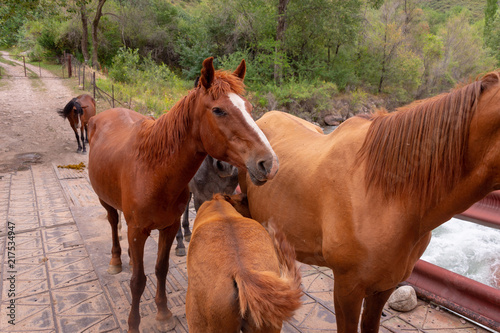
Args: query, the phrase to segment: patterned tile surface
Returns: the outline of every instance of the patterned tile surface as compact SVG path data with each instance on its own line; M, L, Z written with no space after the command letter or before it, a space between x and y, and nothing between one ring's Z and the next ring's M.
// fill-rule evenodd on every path
M36 165L29 170L0 176L0 332L126 332L131 299L129 283L131 272L127 257L126 224L122 226L123 271L116 275L110 275L106 272L110 258L111 240L110 230L105 213L92 189L86 172ZM283 326L282 332L336 332L336 324L332 298L333 276L329 269L301 264L304 291L303 304L292 319ZM449 313L419 300L418 308L408 313L398 313L386 307L382 321L381 332L461 332L465 333L486 331ZM175 256L173 245L170 260L170 267L167 279L168 305L176 317L177 327L170 332L187 332L185 313L185 299L187 287L187 273L186 258ZM156 307L154 300L156 289L156 278L154 274L158 234L155 230L146 244L145 267L147 278L147 285L141 300L141 332L159 332L155 322ZM191 206L190 221L194 220L195 212Z

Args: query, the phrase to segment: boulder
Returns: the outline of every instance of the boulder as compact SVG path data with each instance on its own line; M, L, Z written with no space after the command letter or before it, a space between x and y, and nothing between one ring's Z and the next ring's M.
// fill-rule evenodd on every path
M389 307L397 311L404 312L410 311L414 309L417 305L417 298L416 293L413 287L409 286L402 286L393 292L388 301Z
M338 126L343 120L342 118L337 116L332 115L329 115L325 116L323 120L324 120L325 124L329 125L330 126Z

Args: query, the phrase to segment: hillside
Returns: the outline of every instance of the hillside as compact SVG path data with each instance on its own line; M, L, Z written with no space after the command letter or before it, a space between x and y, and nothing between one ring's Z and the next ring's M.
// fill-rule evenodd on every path
M433 9L443 13L448 11L452 8L456 6L460 6L468 8L472 13L475 20L481 20L484 16L484 12L486 4L486 0L424 0L424 4Z

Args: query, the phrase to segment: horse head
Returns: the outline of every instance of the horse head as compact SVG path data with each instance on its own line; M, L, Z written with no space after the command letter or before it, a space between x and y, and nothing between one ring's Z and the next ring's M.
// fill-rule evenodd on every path
M207 161L215 174L216 174L221 178L225 178L230 177L237 174L237 168L232 165L228 163L214 158L209 155L207 155Z
M201 150L219 160L226 161L239 168L247 169L253 184L262 185L269 179L273 178L278 169L278 160L266 137L251 117L252 106L242 95L244 91L243 81L246 71L246 65L244 59L233 73L222 71L215 71L213 65L213 57L204 60L198 85L196 89L197 98L195 106L197 114L195 118L199 120L198 126L200 138L203 146Z

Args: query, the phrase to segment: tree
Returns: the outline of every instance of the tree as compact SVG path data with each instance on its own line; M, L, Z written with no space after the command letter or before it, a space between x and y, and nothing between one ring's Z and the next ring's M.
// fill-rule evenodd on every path
M285 41L286 23L286 10L289 0L279 0L278 5L278 11L276 35L276 44L275 53L276 59L274 69L274 77L275 83L279 85L281 83L283 74L282 72L283 54L283 46Z
M87 16L86 1L81 1L80 8L80 13L82 25L82 34L81 47L83 56L85 61L88 61L90 58L88 48L88 21Z
M98 29L99 21L102 15L102 9L106 0L99 0L98 3L94 19L92 22L92 65L95 69L99 68L98 55Z
M484 32L483 32L486 43L487 45L489 40L492 36L492 28L494 24L495 20L495 16L498 9L498 7L497 0L487 0L487 4L485 8L485 13L484 15L485 19Z

